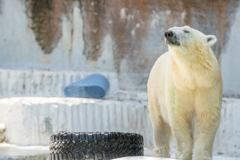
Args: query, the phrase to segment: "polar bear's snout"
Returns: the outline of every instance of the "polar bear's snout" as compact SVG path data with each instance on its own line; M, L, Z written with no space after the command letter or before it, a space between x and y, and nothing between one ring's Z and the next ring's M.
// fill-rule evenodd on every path
M166 30L165 35L166 38L170 38L175 34L171 31L167 31Z
M164 37L165 35L165 40L167 45L180 45L180 44L178 40L177 34L170 30L169 30L165 32Z

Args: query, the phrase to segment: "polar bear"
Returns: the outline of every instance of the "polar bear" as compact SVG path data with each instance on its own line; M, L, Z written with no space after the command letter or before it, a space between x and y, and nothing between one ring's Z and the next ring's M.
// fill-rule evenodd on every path
M151 71L148 82L148 93L150 116L152 124L155 144L153 156L156 157L170 157L169 152L169 142L172 134L177 146L176 158L183 160L212 160L212 149L215 135L220 123L220 114L222 102L222 78L218 62L213 53L210 46L214 45L217 40L215 36L211 35L206 35L195 29L185 26L183 27L175 27L168 29L165 33L165 41L168 46L168 51L158 58Z

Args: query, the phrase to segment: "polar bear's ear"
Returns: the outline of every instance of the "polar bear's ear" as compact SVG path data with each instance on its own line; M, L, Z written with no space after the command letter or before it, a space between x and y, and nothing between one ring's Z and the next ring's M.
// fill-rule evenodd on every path
M214 35L207 35L206 37L208 45L211 47L212 46L216 43L217 39Z

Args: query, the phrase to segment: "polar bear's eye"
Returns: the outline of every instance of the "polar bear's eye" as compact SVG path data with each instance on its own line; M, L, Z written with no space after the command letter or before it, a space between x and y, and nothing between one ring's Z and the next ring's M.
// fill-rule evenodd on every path
M182 30L186 33L189 33L189 31L187 30Z

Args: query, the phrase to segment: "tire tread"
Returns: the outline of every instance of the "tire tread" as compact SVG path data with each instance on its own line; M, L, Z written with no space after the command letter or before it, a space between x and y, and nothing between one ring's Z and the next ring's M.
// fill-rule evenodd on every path
M129 156L144 156L144 150L143 137L139 134L131 133L109 132L85 132L87 133L79 132L64 132L62 131L57 134L55 134L50 137L49 154L49 160L80 160L78 159L85 160L105 160L122 157Z

